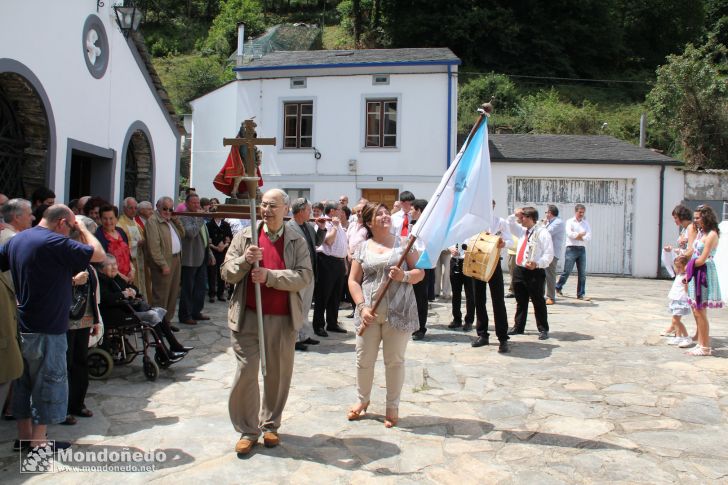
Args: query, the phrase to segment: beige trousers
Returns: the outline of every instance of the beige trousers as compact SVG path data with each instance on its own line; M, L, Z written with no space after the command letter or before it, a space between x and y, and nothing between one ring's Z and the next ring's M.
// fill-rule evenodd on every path
M293 372L294 350L297 334L289 315L263 315L267 374L263 380L264 386L262 406L258 381L260 362L257 316L254 310L247 309L239 332L231 331L231 344L237 360L237 370L233 383L229 399L229 413L233 427L246 438L256 439L262 431L277 431L280 426L282 413L287 400Z
M171 271L169 275L163 275L160 268L154 264L150 265L152 288L151 299L148 300L151 306L158 306L167 310L166 318L169 322L174 316L180 287L181 273L180 255L172 257L172 264L170 268Z
M374 374L374 368L378 356L380 341L382 344L385 369L386 393L386 409L398 409L400 398L405 376L404 356L406 348L411 336L411 332L405 332L397 330L387 323L378 321L369 325L363 335L356 338L357 388L359 402L366 405L370 400Z
M314 336L314 333L311 321L309 317L309 314L312 304L315 282L311 281L309 285L301 291L303 302L303 310L304 320L302 328L298 331L298 341L302 342Z

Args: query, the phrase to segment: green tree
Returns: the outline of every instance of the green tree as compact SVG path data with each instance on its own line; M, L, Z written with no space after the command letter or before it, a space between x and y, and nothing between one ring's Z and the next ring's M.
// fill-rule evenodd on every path
M603 125L602 118L596 105L586 100L579 106L563 101L555 90L541 91L535 94L524 97L518 105L517 131L522 133L559 134L573 134L577 135L600 134Z
M669 135L678 142L686 163L692 167L715 168L728 168L728 50L725 45L714 42L710 42L700 47L688 44L682 55L672 55L668 57L668 62L657 70L657 82L646 98L657 126L662 126Z
M224 60L215 56L209 56L203 57L195 55L159 58L155 60L155 66L163 82L178 113L188 113L192 110L188 102L212 91L235 77L233 72Z
M472 119L477 116L476 111L481 104L490 101L493 97L494 110L490 124L497 126L504 117L515 113L520 98L520 94L515 84L506 75L490 73L470 80L459 88L458 97L458 118L460 122L460 132L469 130Z
M236 47L237 24L241 22L245 23L245 36L253 36L262 33L265 28L262 8L258 0L223 0L219 14L214 19L205 42L205 48L222 55L228 56Z

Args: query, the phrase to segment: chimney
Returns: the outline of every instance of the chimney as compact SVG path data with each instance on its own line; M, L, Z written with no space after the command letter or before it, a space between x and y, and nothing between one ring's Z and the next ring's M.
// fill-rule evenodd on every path
M645 149L646 145L646 114L642 112L640 119L640 123L639 146Z
M244 32L245 32L244 23L240 22L237 26L238 35L237 54L237 65L240 66L243 64L244 46L245 41Z

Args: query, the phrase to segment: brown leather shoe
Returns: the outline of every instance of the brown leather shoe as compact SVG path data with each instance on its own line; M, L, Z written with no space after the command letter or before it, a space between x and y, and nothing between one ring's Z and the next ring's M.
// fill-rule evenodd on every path
M235 448L235 453L243 455L249 453L257 442L248 438L242 437L237 441Z
M206 321L211 319L208 316L201 314L198 315L193 317L197 320L200 321Z
M197 321L193 319L189 318L191 319L181 320L180 319L180 323L186 324L189 325L196 325L197 323Z
M264 442L264 446L268 448L272 448L278 446L280 443L280 439L277 432L265 432L263 436Z
M552 305L554 304L554 300L550 298L546 298L546 302L545 300L546 305Z

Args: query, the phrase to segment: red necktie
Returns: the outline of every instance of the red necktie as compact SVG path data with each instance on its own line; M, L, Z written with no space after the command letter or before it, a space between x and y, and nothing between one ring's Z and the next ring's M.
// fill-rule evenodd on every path
M403 220L402 228L401 233L402 236L407 236L408 234L408 216L409 215L405 214Z
M529 230L528 232L527 230L525 239L517 255L516 262L518 265L522 265L524 257L525 250L528 243L529 235Z

